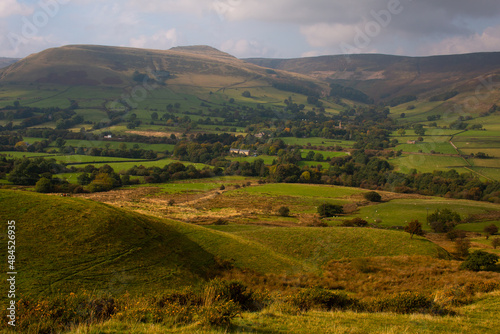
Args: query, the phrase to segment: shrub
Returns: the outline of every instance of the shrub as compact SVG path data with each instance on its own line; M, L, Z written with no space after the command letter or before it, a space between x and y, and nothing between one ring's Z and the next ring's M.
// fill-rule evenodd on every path
M97 297L85 293L73 294L59 294L37 300L26 297L20 297L16 304L16 329L21 333L57 333L66 331L73 327L83 323L90 324L107 320L111 318L119 308L114 299L109 297ZM7 319L7 311L5 307L0 313L3 319ZM4 329L9 327L6 320L0 324L0 328Z
M251 93L248 91L244 91L242 94L242 96L246 98L250 98L251 97Z
M290 209L287 207L285 206L283 206L278 209L278 214L283 217L288 217L290 212Z
M498 234L498 228L495 224L491 224L489 225L484 227L484 231L486 235L486 239L487 239L491 236L496 234L497 232Z
M499 259L498 255L478 250L470 254L465 261L461 264L460 268L463 269L474 271L488 270L493 268Z
M225 186L223 185L221 185L219 189L219 190L223 191L221 190L225 190Z
M495 250L499 245L500 247L500 238L496 238L492 240L492 246Z
M220 279L215 279L207 283L204 291L205 295L205 304L209 304L211 300L230 300L238 304L242 309L247 310L256 310L256 305L253 292L247 291L247 287L242 283L238 281L224 281Z
M168 202L168 206L173 206L175 204L175 200L174 199L170 199Z
M228 300L217 300L210 304L203 306L200 310L198 316L201 324L207 326L229 326L231 321L236 315L240 313L240 309L238 305L232 301Z
M355 299L349 297L344 294L340 294L332 292L323 288L316 287L312 288L308 288L301 291L291 298L291 303L302 311L306 311L314 308L318 309L327 310L337 309L341 310L350 308L355 309L359 306L359 302Z
M470 241L466 238L460 238L455 241L455 248L457 255L461 257L465 257L469 255L470 243Z
M380 194L376 192L372 191L370 192L368 192L363 195L365 199L371 202L380 202L382 198Z
M41 193L49 193L51 192L53 187L52 186L51 181L47 178L44 177L42 178L36 182L35 189L36 192Z
M343 206L339 205L324 203L319 206L317 210L318 214L322 217L332 217L338 214L342 214L343 212Z
M453 241L457 239L462 239L466 238L466 232L462 230L460 230L452 229L446 233L446 237L451 241Z
M217 220L213 222L213 225L228 225L228 222L225 220L221 218L217 219Z
M368 224L368 222L358 217L357 217L350 220L346 220L342 222L341 226L346 227L366 227Z
M375 301L373 304L374 311L383 312L391 312L403 314L418 313L427 313L432 310L434 304L432 300L426 296L422 294L415 292L408 291L399 294L383 298Z
M431 221L430 224L432 230L436 233L446 233L450 231L455 228L455 223L451 221L446 222L444 221Z

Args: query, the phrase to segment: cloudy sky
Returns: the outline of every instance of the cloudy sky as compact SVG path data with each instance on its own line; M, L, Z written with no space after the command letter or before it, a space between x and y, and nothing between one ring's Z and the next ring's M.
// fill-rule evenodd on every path
M270 57L289 58L330 54L361 53L380 53L416 56L487 51L500 51L500 0L494 0L0 0L0 57L23 57L50 47L72 44L93 44L165 49L181 45L210 45L239 57Z

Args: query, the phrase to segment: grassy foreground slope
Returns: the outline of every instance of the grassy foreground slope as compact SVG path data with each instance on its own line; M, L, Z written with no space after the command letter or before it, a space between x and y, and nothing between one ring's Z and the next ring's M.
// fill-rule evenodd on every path
M16 220L16 268L18 272L18 290L24 294L48 294L57 291L71 291L79 289L102 290L117 293L163 289L195 283L210 276L217 267L218 258L230 260L235 256L235 265L249 268L261 272L265 270L278 271L301 269L300 263L289 259L253 242L249 242L222 232L212 231L202 227L169 221L162 221L90 201L78 199L2 190L0 194L0 215L4 220ZM5 223L1 239L3 244L7 243ZM6 247L2 247L0 256L6 259ZM266 259L265 264L261 266L261 259Z
M229 262L235 267L262 273L285 273L292 274L317 271L321 265L332 259L375 256L416 255L436 256L442 249L427 240L416 238L412 240L402 232L368 229L342 228L265 228L250 232L228 233L190 224L153 218L110 206L86 200L15 191L1 190L0 195L0 214L4 220L16 220L16 270L20 273L18 277L19 291L25 294L49 294L58 291L73 291L78 289L101 290L113 293L144 291L146 286L151 291L198 283L216 273L222 262ZM6 246L0 250L0 256L6 259ZM5 226L1 238L6 245Z

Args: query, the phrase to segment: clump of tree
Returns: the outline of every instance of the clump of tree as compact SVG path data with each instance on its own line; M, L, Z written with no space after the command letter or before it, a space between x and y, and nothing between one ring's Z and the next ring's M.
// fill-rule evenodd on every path
M335 83L331 83L330 86L331 90L330 91L330 96L334 96L336 97L343 98L367 104L371 104L375 101L367 95L361 91L354 88L344 86Z
M433 231L437 233L446 233L454 228L461 220L460 215L457 213L446 208L444 209L438 209L427 218Z
M372 192L368 192L363 195L365 199L371 202L381 202L382 198L380 194L374 191L370 191Z
M417 97L414 95L403 95L405 96L400 96L392 99L392 100L389 101L389 105L392 107L398 106L398 105L413 101L417 100Z
M343 209L344 208L340 205L325 203L319 206L317 210L318 214L323 218L336 216L336 215L344 213Z
M450 99L454 97L460 93L457 91L449 91L451 92L447 92L437 95L433 96L428 100L431 102L441 101L445 101Z
M473 271L477 271L490 270L494 268L496 264L499 259L498 255L478 250L471 253L461 265L459 268Z
M344 220L341 225L343 227L366 227L368 224L368 222L358 217L348 220Z
M88 192L102 192L111 190L122 185L122 179L109 165L105 165L100 168L96 168L90 165L84 168L84 172L77 177L77 182L82 186L87 186Z
M68 170L62 165L57 163L55 159L50 159L36 158L34 159L24 158L22 159L16 159L8 177L8 181L18 185L25 185L27 186L34 185L43 177L50 179L55 174L61 173Z
M247 90L243 92L242 95L243 97L247 98L251 98L252 96L250 92L250 91Z
M408 223L409 224L405 227L404 231L410 234L411 238L412 239L414 235L424 236L424 232L422 228L422 223L421 223L417 220L412 220L412 221Z

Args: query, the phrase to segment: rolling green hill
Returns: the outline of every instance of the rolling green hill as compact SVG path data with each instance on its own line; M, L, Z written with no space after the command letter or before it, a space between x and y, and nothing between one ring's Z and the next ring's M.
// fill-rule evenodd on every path
M111 86L124 87L132 85L143 84L143 76L133 76L138 73L155 79L160 82L167 81L169 85L194 85L198 87L225 88L237 86L250 82L255 86L271 86L273 82L293 82L315 87L321 91L321 82L302 75L283 72L270 74L266 69L250 63L245 62L223 52L207 46L178 47L168 50L154 50L88 45L72 45L49 49L25 58L6 68L0 74L0 83L27 83L52 84L74 86Z
M262 273L289 273L314 272L329 259L378 255L436 255L439 248L430 242L418 239L411 240L403 233L383 230L331 229L300 228L290 229L266 229L245 233L227 233L189 224L157 219L86 200L15 191L1 190L0 195L0 213L3 220L16 220L16 269L18 273L18 288L24 294L48 294L60 291L72 291L79 289L106 291L113 293L132 292L160 290L199 282L214 274L221 260L229 261L236 267ZM352 252L353 244L363 244L356 252ZM6 258L6 247L0 251L0 256ZM2 242L6 243L6 233L2 233ZM320 255L321 259L312 259Z

